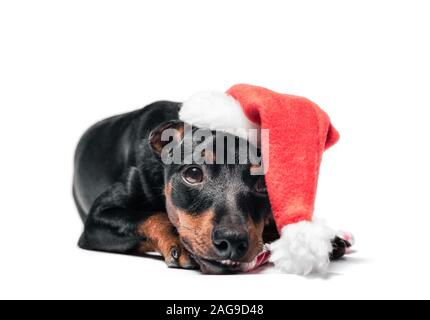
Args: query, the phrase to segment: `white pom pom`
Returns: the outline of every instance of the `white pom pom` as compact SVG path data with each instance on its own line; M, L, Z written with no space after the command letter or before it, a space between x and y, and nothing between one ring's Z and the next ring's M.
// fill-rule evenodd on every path
M179 114L181 120L201 128L216 130L227 132L241 137L247 139L244 129L258 129L258 127L249 121L244 113L240 103L232 97L225 93L208 91L199 93L193 96L188 100L183 103Z
M272 255L270 261L274 263L275 267L279 270L286 273L302 275L307 275L311 273L325 273L330 263L329 256L333 249L331 241L335 238L336 232L330 228L322 221L315 220L311 222L305 221L289 225L282 229L281 238L271 245Z

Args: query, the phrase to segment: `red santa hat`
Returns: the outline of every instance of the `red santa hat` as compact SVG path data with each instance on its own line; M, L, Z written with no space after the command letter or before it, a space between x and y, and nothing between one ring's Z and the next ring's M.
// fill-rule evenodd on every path
M235 85L225 93L206 92L195 95L183 104L180 113L180 119L199 127L209 128L213 130L225 130L241 136L243 129L268 129L269 135L268 141L262 139L263 163L269 165L265 178L273 213L281 238L270 246L271 260L276 267L287 273L305 274L315 271L325 271L329 264L329 255L333 249L332 242L337 233L319 220L313 219L314 206L320 165L324 151L335 144L339 138L339 134L332 125L327 114L313 102L301 97L277 93L261 87L246 85Z

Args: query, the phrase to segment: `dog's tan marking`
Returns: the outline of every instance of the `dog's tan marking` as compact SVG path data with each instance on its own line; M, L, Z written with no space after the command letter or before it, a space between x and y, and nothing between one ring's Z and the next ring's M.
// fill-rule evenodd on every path
M196 255L198 256L210 258L215 255L212 244L212 237L214 213L211 209L205 212L194 215L178 210L177 214L178 216L179 226L178 230L181 237L183 237Z
M138 228L138 234L141 236L146 238L147 240L141 245L142 253L150 251L156 251L161 253L165 256L169 254L171 249L172 244L176 244L178 240L174 233L174 228L168 217L165 213L158 213L153 215L144 221Z
M165 188L166 206L169 218L175 226L180 236L187 244L195 255L203 257L210 258L215 256L214 250L212 244L212 236L214 213L213 211L209 210L205 212L194 215L183 211L173 205L171 197L172 187L169 183Z
M193 263L190 258L188 253L183 247L177 234L174 226L170 221L166 213L157 213L146 219L138 228L138 234L146 239L146 240L142 242L138 248L138 253L143 254L149 252L158 252L162 254L169 266L175 266L188 268L193 267ZM173 249L177 250L178 257L177 261L172 255L172 251Z
M251 262L263 249L264 244L263 239L263 233L265 226L265 222L263 219L260 223L255 223L250 217L248 220L248 231L250 244L249 242L249 250L246 256L242 259L244 263L245 262Z

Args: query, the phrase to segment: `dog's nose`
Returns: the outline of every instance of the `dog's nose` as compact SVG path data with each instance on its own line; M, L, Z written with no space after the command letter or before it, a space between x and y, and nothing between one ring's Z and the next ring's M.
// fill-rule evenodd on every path
M248 251L249 247L248 233L245 231L226 228L216 228L213 233L213 243L217 253L221 258L225 259L238 260L244 257Z

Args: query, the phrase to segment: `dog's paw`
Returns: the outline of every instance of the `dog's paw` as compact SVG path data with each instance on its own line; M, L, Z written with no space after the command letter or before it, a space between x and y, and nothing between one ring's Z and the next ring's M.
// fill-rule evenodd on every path
M169 268L192 269L198 269L198 265L196 263L192 258L188 252L182 245L178 243L171 247L169 251L165 256L165 261L167 265Z
M332 241L333 250L331 254L330 255L330 260L333 261L340 259L351 251L351 247L353 246L355 241L354 236L350 233L342 231L339 231L336 236Z
M352 245L351 243L346 240L341 238L337 235L332 241L333 250L332 251L330 255L330 260L333 261L341 259L347 252L347 251Z

